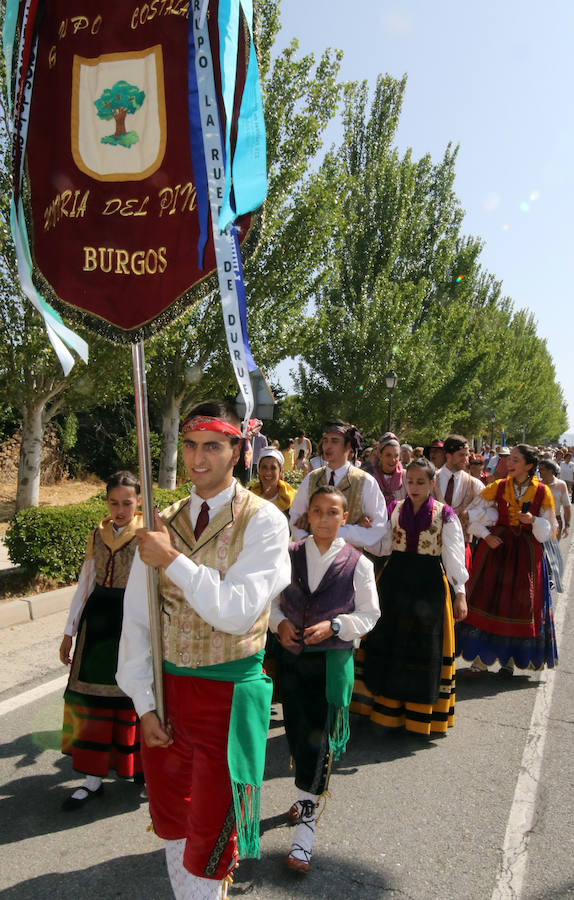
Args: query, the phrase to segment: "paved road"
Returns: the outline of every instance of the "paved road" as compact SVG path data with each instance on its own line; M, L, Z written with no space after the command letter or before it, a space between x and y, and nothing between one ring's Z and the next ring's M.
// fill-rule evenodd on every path
M494 672L470 678L462 667L457 678L457 724L447 737L430 741L404 735L382 735L360 720L354 722L350 748L331 779L332 796L318 827L312 871L304 879L283 869L282 860L290 840L282 815L294 796L279 706L274 709L268 747L268 764L262 804L262 861L241 863L231 895L262 900L292 898L411 898L415 900L491 900L505 898L540 900L574 897L573 739L574 735L574 620L566 593L556 599L557 621L561 636L561 663L555 674L515 676L512 681L501 680ZM77 815L63 814L59 808L74 779L69 760L59 753L62 669L55 660L66 615L60 614L1 632L0 721L3 739L0 754L0 896L6 900L107 898L170 899L161 843L146 829L150 817L135 785L108 780L104 797ZM529 832L529 841L521 841L521 829ZM31 690L48 691L39 699Z

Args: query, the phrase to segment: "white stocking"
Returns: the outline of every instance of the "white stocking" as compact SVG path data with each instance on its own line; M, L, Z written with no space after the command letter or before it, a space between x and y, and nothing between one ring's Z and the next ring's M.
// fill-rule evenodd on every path
M76 790L72 795L72 798L82 800L88 797L88 792L94 792L98 790L102 783L102 778L97 776L87 775L84 782L81 787Z
M173 892L176 900L220 900L222 893L222 881L195 876L187 871L183 864L183 858L186 842L186 838L177 840L165 842L167 868Z
M316 811L318 796L300 790L297 804L301 808L299 821L294 832L291 848L288 855L293 858L306 862L310 861L315 832Z

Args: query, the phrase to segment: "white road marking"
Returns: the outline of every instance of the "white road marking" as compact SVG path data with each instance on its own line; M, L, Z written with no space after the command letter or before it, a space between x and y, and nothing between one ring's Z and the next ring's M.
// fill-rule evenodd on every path
M536 804L551 706L557 668L544 670L537 674L539 684L517 782L508 820L502 855L496 884L490 900L520 900L527 865L529 837L536 820ZM566 609L574 562L574 540L571 540L567 563L563 581L563 590L555 607L555 629L559 655L566 614Z
M6 700L0 703L0 716L13 712L23 706L40 699L58 690L62 689L66 686L69 675L64 675Z

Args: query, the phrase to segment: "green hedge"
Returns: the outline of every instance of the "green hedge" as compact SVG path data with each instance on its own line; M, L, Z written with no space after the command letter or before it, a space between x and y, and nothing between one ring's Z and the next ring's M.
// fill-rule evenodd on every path
M80 504L52 507L33 507L20 511L11 522L5 537L5 541L11 561L23 567L32 575L38 575L66 583L71 583L77 579L84 559L86 546L89 535L107 512L105 494L101 493ZM189 485L184 485L174 491L154 489L154 502L161 510L189 493Z

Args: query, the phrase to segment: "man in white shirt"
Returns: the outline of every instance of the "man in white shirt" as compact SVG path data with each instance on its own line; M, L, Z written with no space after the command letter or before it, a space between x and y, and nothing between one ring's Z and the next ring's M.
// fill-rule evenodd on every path
M237 854L258 856L257 796L261 785L272 685L261 669L271 599L290 582L287 523L276 507L247 491L233 479L233 467L239 457L241 436L234 410L218 401L208 401L196 407L182 426L184 463L194 486L190 496L157 515L155 532L140 531L136 554L125 593L123 626L116 681L133 700L141 721L143 763L154 829L165 840L168 871L176 898L220 898L223 881L236 865ZM160 722L155 707L144 563L159 568L159 586L163 625L163 660L167 723Z
M348 506L347 524L339 528L339 536L359 549L366 548L379 555L378 550L373 549L384 536L388 527L387 510L383 495L375 479L365 471L352 465L347 458L357 431L346 423L337 421L325 423L322 438L322 454L327 464L309 473L301 483L290 509L291 528L293 539L297 541L307 536L308 532L307 514L309 498L319 486L327 484L337 487L345 495Z
M464 533L466 552L465 566L469 572L472 561L469 544L470 539L467 531L468 519L467 509L481 493L483 486L482 482L469 474L467 470L469 457L469 445L467 440L463 435L452 434L444 441L444 448L446 461L443 467L437 472L433 495L439 501L445 503L454 509L461 523Z
M558 461L560 469L559 478L565 482L568 490L569 496L573 498L574 476L574 465L572 462L572 456L570 452L566 452L562 461Z

